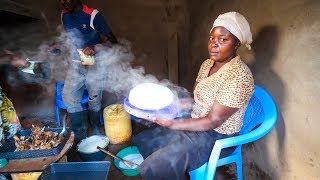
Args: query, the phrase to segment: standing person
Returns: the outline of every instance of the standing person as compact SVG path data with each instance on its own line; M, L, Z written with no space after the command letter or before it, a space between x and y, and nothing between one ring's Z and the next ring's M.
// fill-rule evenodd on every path
M102 50L103 45L110 46L117 43L117 40L101 14L97 9L90 8L79 0L59 0L63 8L61 17L62 19L62 23L70 41L70 52L72 61L69 68L66 78L62 94L63 100L67 107L67 110L70 115L72 123L72 128L75 133L75 140L78 141L85 137L86 137L86 129L85 125L88 118L93 130L93 134L99 134L99 123L101 112L101 103L104 78L102 74L104 70L102 64L102 58L99 59L99 50ZM83 110L79 102L82 98L83 93L85 89L88 91L89 97L89 112ZM94 55L95 62L87 65L80 61L81 58L78 51L82 53L86 56L93 57Z
M218 16L214 22L209 34L208 45L209 58L202 63L194 87L194 99L195 103L192 107L191 117L173 120L151 120L161 126L146 130L134 137L133 142L138 148L145 160L138 168L140 173L144 179L184 179L186 173L199 167L209 160L211 151L217 139L231 137L237 135L241 128L245 111L254 90L254 83L252 74L250 70L237 53L237 49L244 43L249 49L252 41L252 36L248 22L242 15L236 12L229 12Z

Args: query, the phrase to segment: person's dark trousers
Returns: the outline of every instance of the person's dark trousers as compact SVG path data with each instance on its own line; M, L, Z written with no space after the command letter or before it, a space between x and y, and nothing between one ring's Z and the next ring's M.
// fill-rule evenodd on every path
M89 110L89 119L92 129L92 134L96 135L100 135L101 134L99 130L100 122L101 110L97 112Z
M70 113L70 116L72 124L72 129L74 132L75 137L74 144L78 143L78 142L86 137L87 137L87 128L86 126L88 118L88 112L86 111L79 111L81 112Z
M79 111L81 112L69 113L71 120L72 125L72 129L74 133L75 136L73 145L69 150L67 153L67 158L69 162L77 162L81 160L79 152L78 152L76 147L79 142L83 139L87 137L87 128L88 112L86 111Z

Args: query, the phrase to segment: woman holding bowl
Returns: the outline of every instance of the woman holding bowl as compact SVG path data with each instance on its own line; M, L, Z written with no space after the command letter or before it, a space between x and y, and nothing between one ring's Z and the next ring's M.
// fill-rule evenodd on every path
M217 139L227 138L237 135L241 129L244 115L246 108L254 90L254 82L252 74L250 70L237 53L237 49L242 45L246 45L250 50L250 45L252 41L252 36L249 24L243 15L236 12L230 12L219 15L214 22L209 34L208 41L208 48L209 58L203 62L198 73L194 87L194 104L193 104L190 118L186 118L171 120L167 120L155 119L150 121L155 122L161 126L146 130L134 137L133 144L137 146L142 155L145 159L138 169L141 175L145 179L160 179L164 178L175 179L184 179L186 173L200 167L209 160L210 153Z

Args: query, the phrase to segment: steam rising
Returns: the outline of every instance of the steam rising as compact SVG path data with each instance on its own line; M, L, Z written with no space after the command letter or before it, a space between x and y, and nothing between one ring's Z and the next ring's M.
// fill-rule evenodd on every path
M105 91L115 94L119 98L123 100L124 98L129 96L130 91L139 84L148 83L158 84L167 87L171 90L174 95L175 102L179 98L190 98L191 94L184 88L174 84L168 80L164 79L160 81L154 76L149 74L145 74L144 68L140 66L141 67L132 67L131 62L136 58L131 51L131 46L129 42L124 40L120 40L120 45L115 46L111 49L107 49L107 50L103 52L102 58L99 58L99 60L103 61L103 68L101 76L106 77L105 82L103 83ZM151 90L147 88L146 91Z
M153 83L160 84L169 88L172 90L176 97L190 97L190 93L184 88L178 86L165 79L160 81L154 76L146 73L143 66L134 67L131 65L134 60L137 60L131 50L131 45L129 41L123 39L119 39L119 44L111 47L103 47L96 56L95 59L99 66L99 69L96 74L102 80L98 82L102 90L114 94L118 101L122 100L129 95L130 90L137 85L143 83ZM35 61L42 61L50 63L50 69L45 71L51 71L48 81L44 82L39 82L39 85L46 83L43 87L46 89L41 96L53 96L55 89L55 82L60 81L64 81L69 67L72 66L70 47L72 47L72 43L65 32L63 31L61 25L57 27L58 36L50 39L47 37L52 37L52 34L46 34L45 32L37 33L38 30L30 25L29 30L24 29L24 35L28 34L29 36L22 36L25 38L20 38L22 35L18 30L13 31L10 36L5 32L2 33L7 35L0 38L5 38L5 40L1 46L6 49L13 50L18 53L24 58L28 58ZM61 53L57 56L50 53L48 50L53 48L52 43L57 43L56 49L57 48L61 49ZM13 76L9 72L8 76ZM12 39L17 39L17 41L13 41ZM18 79L14 77L12 80ZM41 42L40 46L38 42Z
M105 89L103 90L113 93L117 94L119 96L123 96L123 95L127 96L130 90L135 86L141 83L148 82L153 82L155 83L159 81L152 75L145 75L144 67L138 67L132 68L131 63L135 57L131 51L131 47L129 42L124 40L120 40L121 45L117 45L107 50L102 53L102 57L98 57L97 59L103 61L103 66L104 70L102 71L105 78Z

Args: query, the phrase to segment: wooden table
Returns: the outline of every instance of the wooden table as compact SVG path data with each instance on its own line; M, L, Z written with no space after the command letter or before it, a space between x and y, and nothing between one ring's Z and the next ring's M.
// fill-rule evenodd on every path
M42 171L49 165L57 161L64 156L69 149L70 149L73 144L74 140L74 135L73 131L72 131L69 138L66 143L65 145L59 154L55 156L43 157L36 158L20 159L9 160L8 164L4 167L0 169L0 173L3 172L10 173L29 172Z

